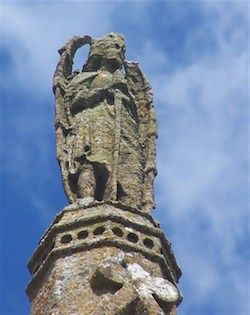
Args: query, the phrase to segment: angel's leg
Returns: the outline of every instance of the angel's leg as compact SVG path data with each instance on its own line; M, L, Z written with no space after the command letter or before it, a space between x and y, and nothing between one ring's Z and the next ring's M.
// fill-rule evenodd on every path
M90 163L86 163L82 165L81 169L80 174L77 181L77 191L80 198L92 197L95 198L96 182L93 165Z

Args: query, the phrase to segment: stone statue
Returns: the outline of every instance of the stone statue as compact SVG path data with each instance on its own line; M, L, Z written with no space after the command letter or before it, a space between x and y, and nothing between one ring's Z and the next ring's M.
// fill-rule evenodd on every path
M70 203L74 203L80 200L88 200L118 202L124 205L136 208L144 212L148 213L154 208L153 183L156 172L155 163L157 128L151 88L141 71L137 63L125 61L125 45L123 35L112 33L100 39L93 39L88 36L74 37L59 50L60 58L54 77L54 91L56 99L56 117L55 121L57 148L57 156L61 169L65 191ZM82 70L71 72L75 50L88 43L90 47L88 58Z
M100 39L92 39L88 36L74 37L59 51L60 57L54 77L54 91L56 99L56 129L57 157L60 165L65 191L70 203L58 214L40 241L28 264L32 278L26 290L31 302L31 315L49 314L118 315L132 314L136 315L157 314L176 315L176 309L182 298L177 284L182 272L177 264L169 241L165 237L158 222L155 222L150 213L154 206L153 191L153 183L156 173L155 162L157 129L150 85L143 75L137 63L125 61L125 48L124 39L120 34L112 33ZM73 58L77 49L86 44L91 45L87 60L82 70L72 71Z

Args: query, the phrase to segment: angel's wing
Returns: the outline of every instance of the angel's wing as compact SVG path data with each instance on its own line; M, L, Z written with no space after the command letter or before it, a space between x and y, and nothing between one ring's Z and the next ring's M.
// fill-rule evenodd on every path
M77 49L86 44L91 44L91 38L88 36L84 36L82 37L74 37L67 42L59 51L60 55L60 59L57 65L56 70L54 76L53 85L53 89L55 96L55 121L56 137L57 157L61 170L65 192L68 198L71 203L75 201L76 197L70 186L69 181L69 164L71 152L70 151L70 142L72 142L70 139L70 133L72 129L70 122L69 115L66 108L64 98L67 81L72 72L73 59Z
M125 62L126 77L128 85L129 90L134 96L134 100L138 110L139 120L140 142L143 149L144 169L143 194L142 199L142 211L148 213L155 207L154 200L154 178L157 172L156 169L156 143L157 133L156 116L153 104L153 99L151 86L144 76L137 63L135 62L129 62Z

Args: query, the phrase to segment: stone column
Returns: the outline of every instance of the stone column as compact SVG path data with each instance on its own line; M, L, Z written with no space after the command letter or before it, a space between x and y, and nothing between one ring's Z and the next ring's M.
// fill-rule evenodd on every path
M176 284L182 272L177 265L169 242L165 237L159 226L150 215L117 203L94 202L86 206L72 205L65 208L56 218L39 243L38 247L29 262L28 267L33 277L26 290L31 302L31 315L60 315L65 314L74 315L79 314L92 315L121 315L146 314L150 315L163 314L176 315L176 306L181 302L181 296Z

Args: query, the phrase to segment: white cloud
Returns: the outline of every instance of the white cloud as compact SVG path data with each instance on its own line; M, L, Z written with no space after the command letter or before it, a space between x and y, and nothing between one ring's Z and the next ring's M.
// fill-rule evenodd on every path
M231 313L238 314L246 312L247 285L247 262L244 253L246 249L242 243L246 241L247 219L246 184L247 142L247 70L248 66L246 24L237 24L237 20L246 22L246 7L231 3L225 15L225 4L205 2L203 6L208 15L212 11L217 17L210 26L206 24L206 28L197 30L198 34L188 34L191 43L204 36L208 30L217 44L210 54L203 55L185 66L170 73L162 71L151 76L156 96L155 98L158 109L159 126L158 175L158 217L163 218L172 225L174 248L183 268L184 287L189 298L196 296L194 301L185 301L181 309L181 314L187 314L196 304L199 299L205 303L206 297L216 295L217 299L230 298ZM233 302L233 295L237 295L237 303ZM238 266L242 268L239 275ZM190 43L190 54L193 47ZM220 301L218 309L222 306ZM160 53L156 49L156 55Z
M11 55L12 61L12 70L7 78L7 83L10 87L14 82L18 84L25 90L34 91L39 95L45 93L47 94L52 84L52 78L59 55L57 51L66 41L74 35L79 35L90 34L94 37L102 36L106 33L111 31L111 21L109 17L113 9L112 1L108 4L99 2L98 6L93 2L74 2L73 6L71 2L55 1L50 2L48 10L48 2L25 2L23 1L19 3L15 2L3 3L3 45L8 50Z
M7 62L3 85L3 92L16 96L12 102L8 104L9 108L3 109L10 114L4 118L12 132L6 133L5 160L4 170L13 183L18 183L23 187L24 193L29 195L29 184L33 182L33 196L28 197L29 201L33 203L34 208L43 220L45 216L51 219L51 213L43 210L51 208L48 202L36 193L35 188L40 184L43 188L52 183L53 175L49 167L55 160L55 149L50 140L54 138L53 129L53 102L52 83L53 73L59 58L58 50L72 35L90 34L94 37L102 36L111 31L111 24L110 15L113 11L114 4L97 3L99 5L89 2L72 2L53 1L49 3L45 1L34 2L24 1L16 2L3 2L3 47L7 57L3 62Z

